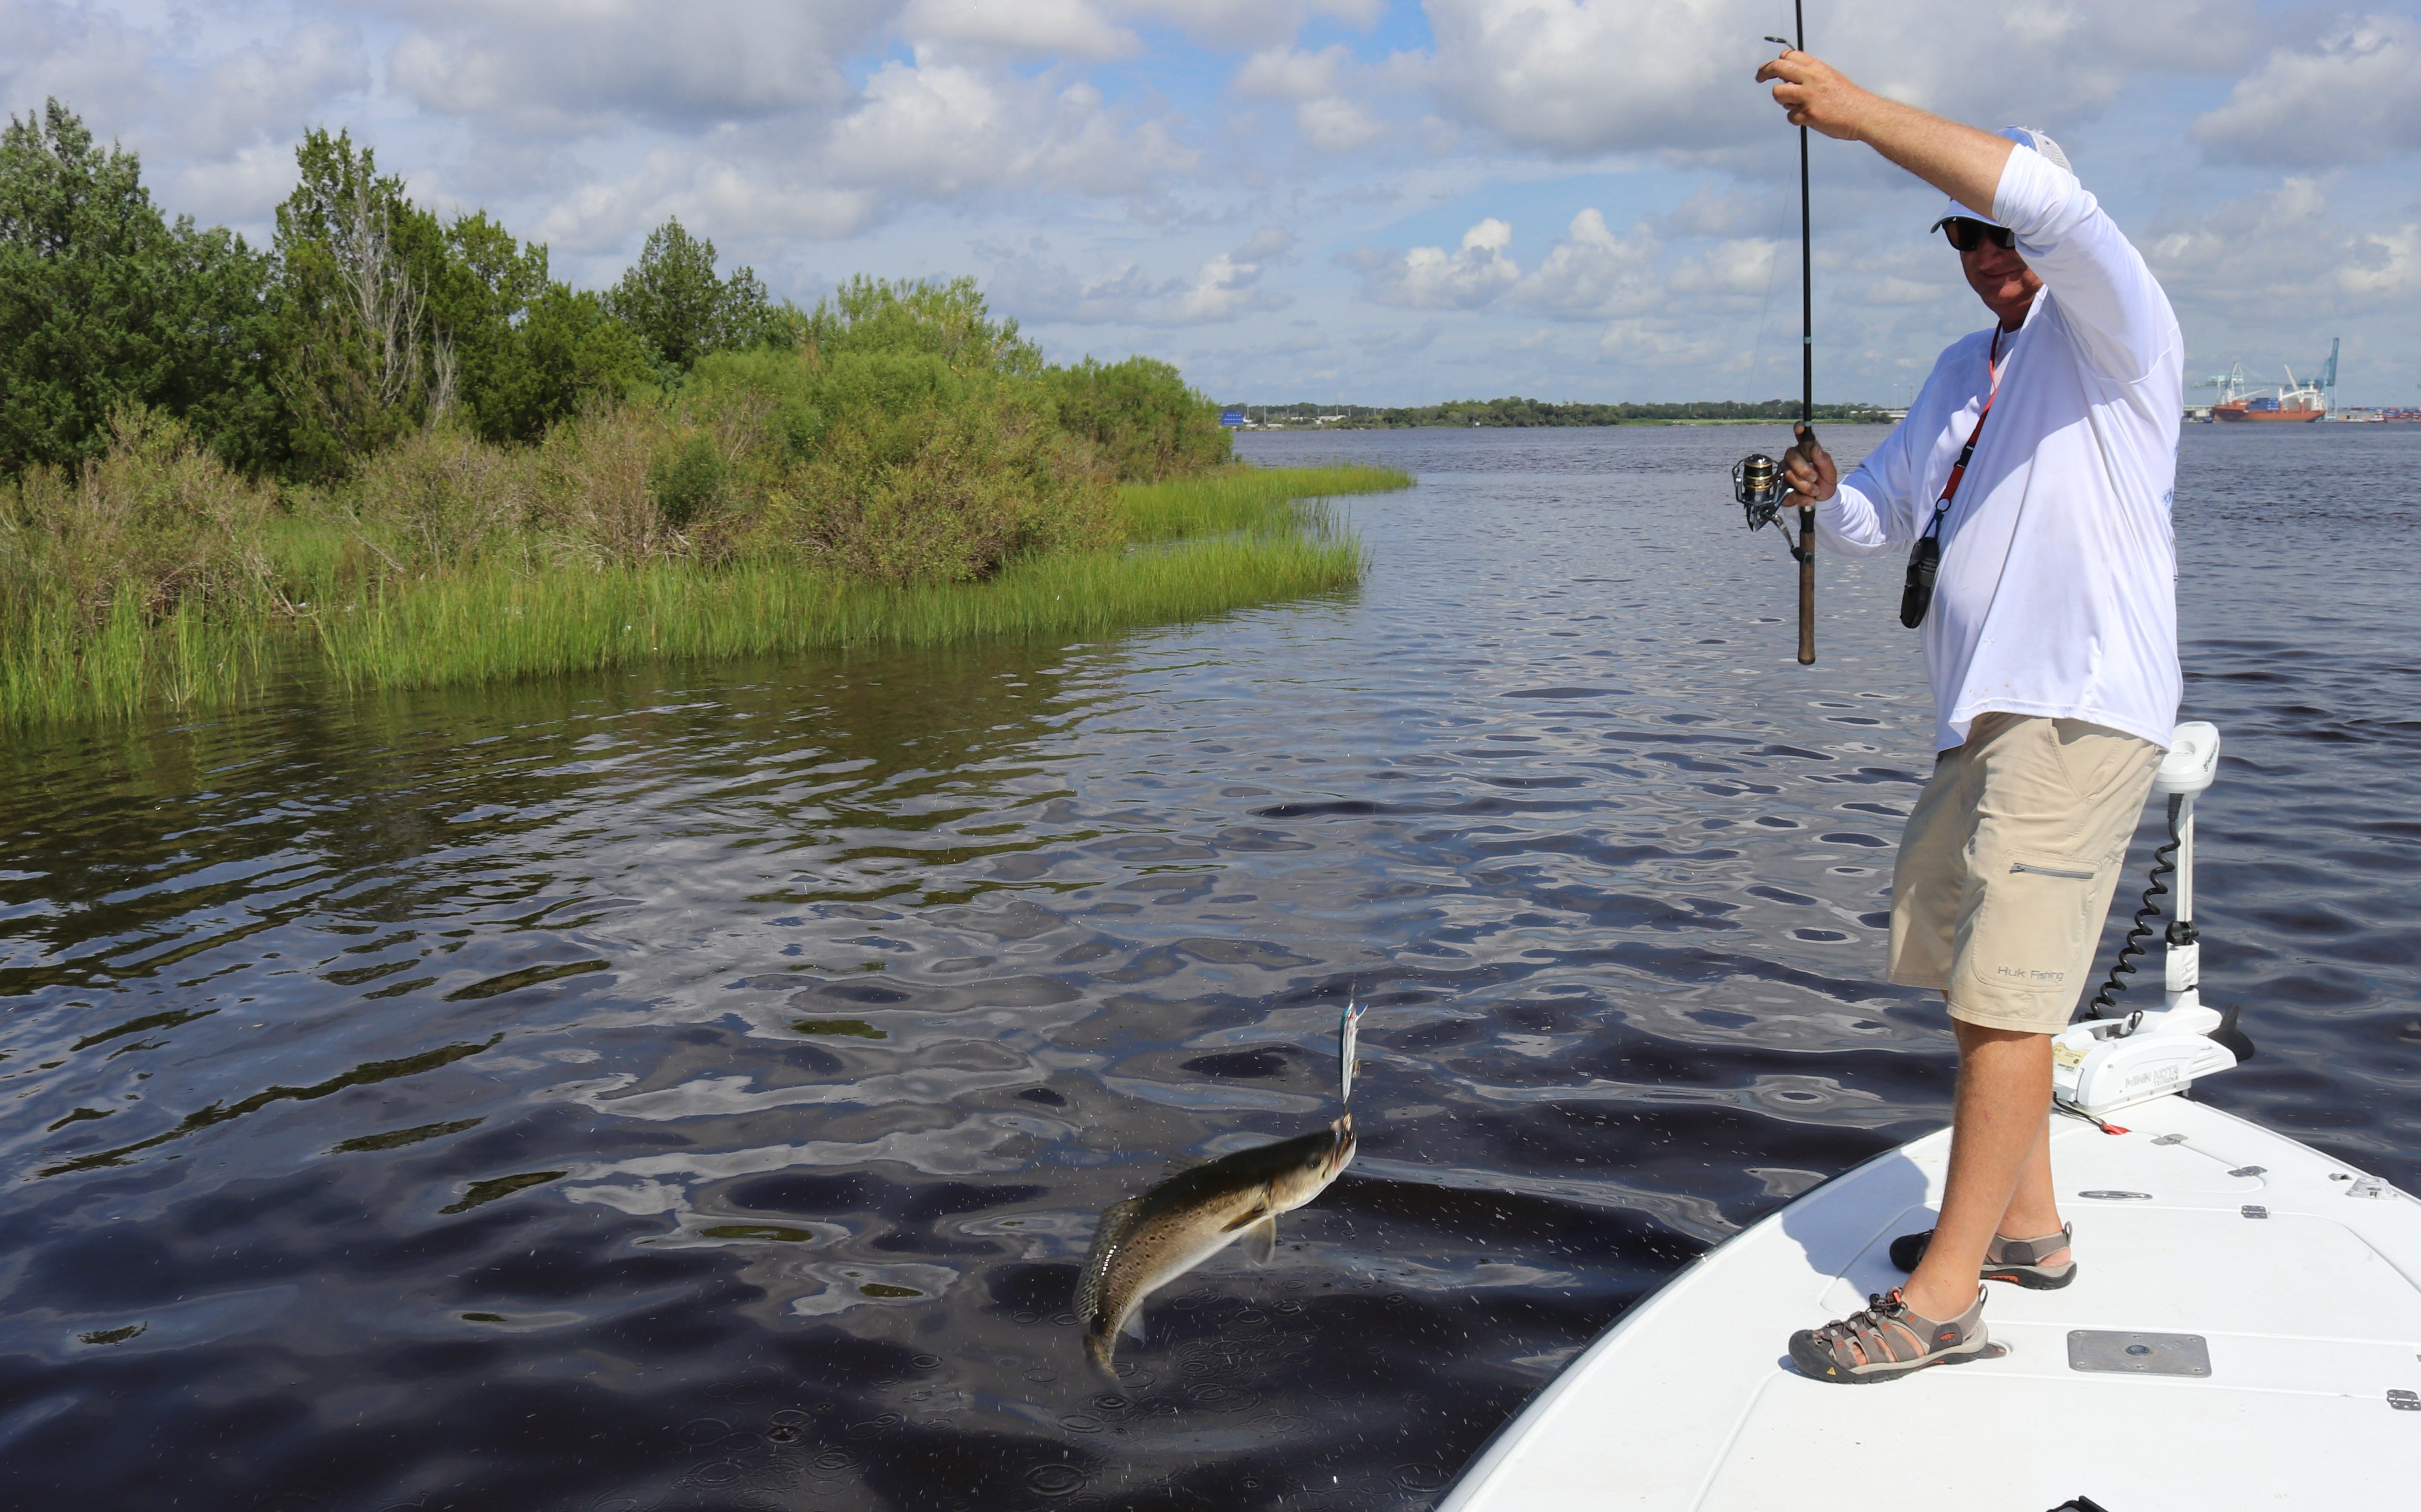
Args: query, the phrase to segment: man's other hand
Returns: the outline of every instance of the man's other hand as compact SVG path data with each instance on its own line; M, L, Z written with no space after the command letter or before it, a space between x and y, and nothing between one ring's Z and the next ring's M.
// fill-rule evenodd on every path
M1793 426L1798 441L1782 458L1784 476L1793 492L1784 502L1784 507L1810 507L1832 497L1837 490L1838 475L1836 464L1807 426L1801 424Z

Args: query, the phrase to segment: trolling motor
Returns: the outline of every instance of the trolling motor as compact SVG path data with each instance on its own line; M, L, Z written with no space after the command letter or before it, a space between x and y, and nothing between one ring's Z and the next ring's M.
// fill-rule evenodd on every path
M2255 1048L2238 1026L2236 1008L2223 1012L2202 1005L2199 992L2199 936L2193 919L2193 800L2215 780L2220 733L2209 723L2191 722L2178 725L2154 782L2153 793L2167 796L2168 842L2156 850L2149 885L2107 981L2085 1009L2087 1018L2053 1038L2054 1102L2097 1123L2108 1113L2183 1088L2194 1081L2251 1059ZM2107 1019L2145 947L2171 876L2176 879L2174 917L2163 935L2167 946L2163 1008Z
M1814 509L1801 507L1797 540L1780 518L1781 504L1790 491L1776 460L1760 452L1741 460L1731 470L1734 497L1743 509L1747 527L1753 532L1773 522L1799 569L1799 642L1796 660L1803 665L1814 663ZM1803 400L1801 430L1810 442L1813 438L1812 255L1809 210L1808 129L1803 125L1799 131L1803 283ZM1804 51L1804 5L1794 2L1797 44L1778 37L1766 37L1766 41Z

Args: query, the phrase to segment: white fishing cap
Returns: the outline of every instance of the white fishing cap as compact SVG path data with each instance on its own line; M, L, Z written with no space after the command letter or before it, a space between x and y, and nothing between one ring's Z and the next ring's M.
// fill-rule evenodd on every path
M2072 174L2074 170L2062 148L2047 132L2038 128L2008 126L2002 129L1994 134L2032 149L2057 167ZM1980 214L1951 196L1945 214L1929 228L1929 232L1940 230L1943 225L1951 219L1969 219L1991 226L2002 224L1989 216Z

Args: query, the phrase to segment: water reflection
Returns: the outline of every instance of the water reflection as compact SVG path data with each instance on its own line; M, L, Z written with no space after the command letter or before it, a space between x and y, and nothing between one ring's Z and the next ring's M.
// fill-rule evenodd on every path
M1357 1146L1348 1114L1321 1130L1239 1150L1168 1177L1140 1194L1103 1209L1081 1273L1075 1305L1088 1359L1105 1374L1112 1369L1117 1340L1121 1331L1144 1338L1142 1309L1146 1299L1231 1244L1240 1244L1257 1264L1268 1264L1276 1241L1278 1217L1314 1201L1351 1161Z

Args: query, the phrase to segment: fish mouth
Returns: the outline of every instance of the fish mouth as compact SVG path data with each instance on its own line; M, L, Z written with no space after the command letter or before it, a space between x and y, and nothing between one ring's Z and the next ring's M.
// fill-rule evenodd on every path
M1331 1125L1332 1145L1321 1163L1323 1177L1331 1181L1350 1164L1357 1151L1358 1142L1351 1129L1351 1116L1350 1113L1341 1116Z

